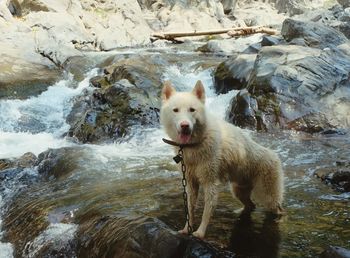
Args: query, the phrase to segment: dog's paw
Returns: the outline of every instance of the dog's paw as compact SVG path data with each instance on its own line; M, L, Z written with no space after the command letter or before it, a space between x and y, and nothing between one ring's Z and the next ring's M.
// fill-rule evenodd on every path
M188 234L188 229L186 228L183 229L178 231L179 233L184 234Z
M205 234L206 233L198 230L194 232L193 231L193 236L198 237L196 238L204 239Z

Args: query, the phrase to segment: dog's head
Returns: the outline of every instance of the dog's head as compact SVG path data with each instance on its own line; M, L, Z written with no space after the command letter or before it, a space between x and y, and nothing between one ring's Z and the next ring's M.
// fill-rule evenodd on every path
M205 91L202 82L198 81L192 91L193 92L177 92L170 82L166 81L163 86L162 95L161 122L170 138L177 142L183 144L195 142L196 138L200 138L204 128L206 119L205 108Z

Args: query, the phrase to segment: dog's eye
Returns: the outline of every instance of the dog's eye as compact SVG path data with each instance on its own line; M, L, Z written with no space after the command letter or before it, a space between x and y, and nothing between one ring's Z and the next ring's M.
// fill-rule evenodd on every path
M190 108L189 110L190 112L194 112L197 111L193 108Z
M179 112L179 109L178 108L174 108L173 111L173 112L177 112L175 113Z

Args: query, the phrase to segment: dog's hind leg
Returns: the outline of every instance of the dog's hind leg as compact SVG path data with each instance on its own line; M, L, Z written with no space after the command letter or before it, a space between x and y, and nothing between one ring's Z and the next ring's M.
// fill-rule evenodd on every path
M197 200L198 195L199 185L197 181L193 179L188 179L186 189L187 194L188 198L187 197L189 216L189 223L193 229L194 221L194 212ZM186 234L188 233L188 224L187 221L183 229L178 231L181 233Z
M218 195L217 188L218 187L214 184L203 185L204 193L204 200L205 204L204 205L204 209L201 223L198 229L192 234L195 236L199 238L204 238L207 226L208 226L210 219L211 216L216 206Z
M249 213L255 209L255 204L252 202L251 197L252 188L250 185L246 185L242 186L232 182L231 184L231 188L232 194L233 194L241 201L244 206L243 213Z

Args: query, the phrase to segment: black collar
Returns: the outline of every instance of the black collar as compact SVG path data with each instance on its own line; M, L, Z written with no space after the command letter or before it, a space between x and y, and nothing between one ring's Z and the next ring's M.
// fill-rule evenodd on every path
M190 147L189 148L198 146L201 143L199 142L195 143L181 144L164 138L162 138L163 142L164 142L170 145L180 147L182 150L182 148L186 148Z

